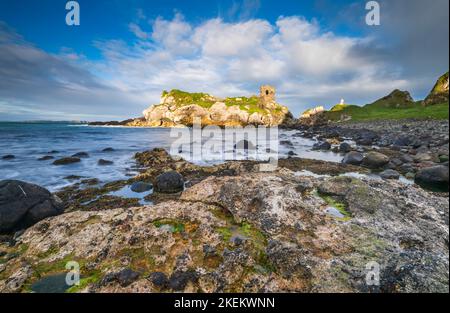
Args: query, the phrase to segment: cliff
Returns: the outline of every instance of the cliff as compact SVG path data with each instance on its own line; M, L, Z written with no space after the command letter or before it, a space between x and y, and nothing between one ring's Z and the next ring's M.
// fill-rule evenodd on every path
M239 126L254 125L277 126L284 124L288 124L292 121L292 116L287 107L281 105L276 102L274 96L275 92L273 88L269 86L262 86L260 96L219 98L206 93L191 93L179 90L163 91L160 103L151 106L143 112L144 119L138 119L126 124L130 126L173 127L184 125L188 126L192 126L195 118L199 118L203 126L211 125L224 126Z
M449 99L449 73L447 72L439 78L435 85L430 93L423 102L424 107L425 106L444 103L448 103Z

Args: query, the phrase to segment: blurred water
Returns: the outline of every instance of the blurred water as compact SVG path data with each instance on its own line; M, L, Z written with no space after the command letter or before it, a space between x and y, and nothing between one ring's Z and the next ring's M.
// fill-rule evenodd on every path
M135 153L159 147L169 150L176 139L170 137L171 129L163 128L104 127L97 127L78 124L62 123L24 123L0 122L0 157L11 154L16 156L11 160L0 160L0 180L7 179L16 179L34 183L44 186L54 191L73 182L64 177L75 175L90 178L97 178L104 182L125 178L136 173L135 164L133 157ZM279 158L286 157L289 151L293 151L298 157L316 159L339 162L343 156L330 152L311 151L311 147L316 141L298 136L298 131L291 131L279 130L279 140L284 143L278 146ZM41 156L52 155L56 159L73 155L78 152L88 152L91 157L82 159L80 163L62 166L51 165L54 160L38 161ZM211 154L201 158L197 157L192 160L199 164L210 164L224 162L220 158L215 161ZM110 166L97 166L98 159L112 160L114 164ZM172 149L172 153L190 159L185 150ZM239 153L234 155L232 159L245 159L245 154ZM228 142L223 145L228 150L233 149L233 144ZM102 150L111 146L115 151L109 152L102 152ZM285 144L286 140L290 141L293 145ZM49 154L52 150L58 153Z

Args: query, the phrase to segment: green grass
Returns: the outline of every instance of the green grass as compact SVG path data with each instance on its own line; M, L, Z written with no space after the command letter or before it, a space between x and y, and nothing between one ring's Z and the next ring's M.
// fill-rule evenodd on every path
M352 121L381 120L385 119L393 120L408 119L412 118L417 119L449 119L449 104L447 103L439 104L423 107L420 102L417 102L410 106L411 107L404 108L382 107L373 105L361 107L353 105L348 106L339 111L330 111L326 112L327 119L336 121L340 119L342 114L344 114L352 117Z
M169 92L165 91L163 91L162 96L166 96L169 95L174 97L176 105L180 106L185 105L197 104L198 105L205 108L210 108L214 103L214 101L209 99L210 95L206 93L191 93L183 91L176 89L174 89Z
M187 105L195 104L204 108L209 109L216 101L209 94L205 93L192 93L174 89L169 92L165 91L162 92L162 96L172 96L175 100L175 104L179 107ZM258 96L253 96L249 97L229 97L224 100L225 105L229 107L234 106L238 106L240 110L248 112L250 114L256 113L267 114L266 110L260 107L260 100ZM275 108L275 112L282 112L282 106Z

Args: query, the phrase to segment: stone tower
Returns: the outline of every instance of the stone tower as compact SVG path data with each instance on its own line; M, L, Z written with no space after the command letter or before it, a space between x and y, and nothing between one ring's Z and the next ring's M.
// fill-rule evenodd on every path
M263 105L269 104L275 102L275 87L268 85L264 85L260 87L260 98Z

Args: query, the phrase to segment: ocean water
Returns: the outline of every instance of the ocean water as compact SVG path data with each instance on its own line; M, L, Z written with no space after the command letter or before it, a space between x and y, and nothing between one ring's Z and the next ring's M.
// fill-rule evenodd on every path
M73 174L87 178L97 178L103 182L126 178L137 173L136 165L133 158L135 153L159 147L169 150L177 138L171 136L171 129L161 128L105 127L62 122L57 123L43 122L28 123L0 122L0 179L16 179L38 184L54 191L74 182L64 178ZM282 142L287 140L291 141L293 145L278 144L278 154L280 158L286 157L289 151L293 151L300 157L339 162L343 156L332 152L319 152L310 150L315 140L299 137L297 131L291 131L279 130L278 140ZM60 158L70 156L79 152L87 152L90 157L81 159L80 163L61 166L52 165L54 160ZM209 156L193 158L192 162L204 165L224 162L222 158L214 158L217 153L213 151ZM191 159L184 148L172 149L172 154ZM100 158L115 162L109 166L99 166L97 163ZM51 154L55 159L38 162L38 158ZM232 159L243 159L248 157L245 153L235 155ZM4 161L1 157L10 154L15 155L14 159ZM224 149L233 150L233 144L225 143ZM102 150L109 147L114 148L113 152L103 152ZM189 139L183 142L188 143ZM220 138L215 140L224 140Z

